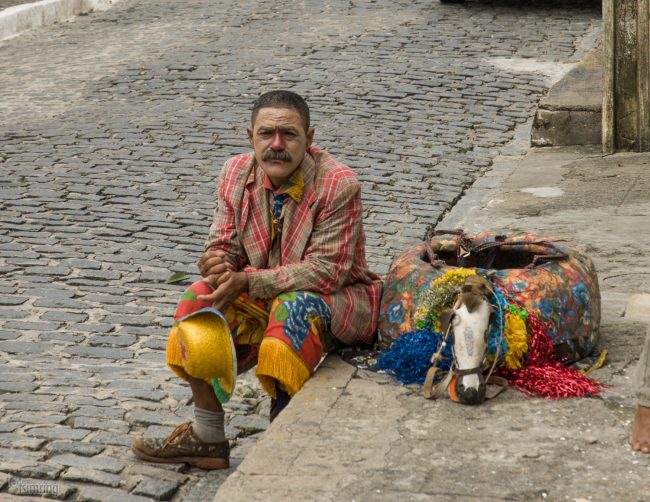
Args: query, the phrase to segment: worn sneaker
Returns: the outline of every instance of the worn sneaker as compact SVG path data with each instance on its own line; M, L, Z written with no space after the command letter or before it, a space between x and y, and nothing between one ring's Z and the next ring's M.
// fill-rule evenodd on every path
M139 457L150 462L163 463L187 463L203 469L224 469L229 467L229 457L230 449L228 440L216 443L204 443L194 433L191 422L178 425L166 439L147 439L142 437L135 439L132 445L132 451Z

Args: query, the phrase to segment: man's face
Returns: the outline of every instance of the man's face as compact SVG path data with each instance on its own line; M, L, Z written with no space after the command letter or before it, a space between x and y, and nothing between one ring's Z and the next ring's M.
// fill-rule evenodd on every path
M256 160L273 185L277 188L290 178L302 161L306 150L312 143L314 132L313 128L305 131L299 112L292 108L281 108L267 107L259 110L252 128L247 128L249 142L253 146Z

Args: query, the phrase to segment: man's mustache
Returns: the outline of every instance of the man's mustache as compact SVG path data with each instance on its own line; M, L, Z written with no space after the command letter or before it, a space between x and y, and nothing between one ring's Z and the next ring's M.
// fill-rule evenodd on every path
M265 161L277 160L289 162L292 160L291 155L285 150L278 151L274 150L268 150L262 155L262 160Z

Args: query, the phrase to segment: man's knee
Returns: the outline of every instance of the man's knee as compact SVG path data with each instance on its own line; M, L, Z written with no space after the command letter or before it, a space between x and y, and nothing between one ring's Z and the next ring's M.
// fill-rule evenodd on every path
M281 294L273 300L270 311L271 319L283 323L287 321L292 322L299 322L302 324L319 319L329 328L331 317L330 305L324 296L308 291L292 291Z

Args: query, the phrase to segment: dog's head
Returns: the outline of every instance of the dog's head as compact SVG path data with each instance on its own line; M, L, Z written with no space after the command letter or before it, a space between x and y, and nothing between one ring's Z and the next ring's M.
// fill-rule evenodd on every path
M482 367L487 351L487 336L493 317L493 309L489 301L491 288L487 280L480 276L469 276L461 288L453 307L442 314L442 326L445 333L450 329L453 336L453 343L454 362L458 376L455 383L453 396L457 396L456 400L466 404L480 404L485 398L485 384L482 373Z

